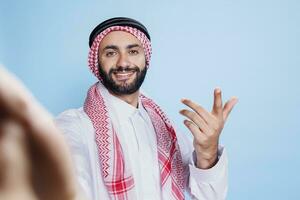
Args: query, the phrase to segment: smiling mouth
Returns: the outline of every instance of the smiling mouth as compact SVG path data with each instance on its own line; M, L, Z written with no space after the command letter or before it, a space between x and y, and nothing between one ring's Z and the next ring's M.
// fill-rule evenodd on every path
M116 71L118 72L114 72L113 74L115 77L117 81L121 81L124 82L130 79L133 75L134 73L135 75L135 71Z

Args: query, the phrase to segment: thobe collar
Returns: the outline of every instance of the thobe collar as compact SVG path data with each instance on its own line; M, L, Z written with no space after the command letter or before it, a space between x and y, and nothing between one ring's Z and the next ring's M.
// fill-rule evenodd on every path
M110 108L112 107L113 109L117 111L114 113L119 120L120 125L125 120L127 120L135 116L135 115L139 115L145 120L147 120L147 116L148 116L147 112L143 106L141 100L139 96L138 101L138 108L135 107L121 99L111 94L103 84L99 83L98 82L98 87L102 93L104 99L108 107Z

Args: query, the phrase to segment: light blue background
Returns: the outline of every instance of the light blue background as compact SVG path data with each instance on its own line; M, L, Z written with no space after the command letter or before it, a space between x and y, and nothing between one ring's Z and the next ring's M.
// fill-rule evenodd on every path
M55 115L68 108L81 106L89 86L96 81L87 68L88 36L93 27L103 20L114 16L126 16L135 18L143 22L148 28L152 37L153 55L150 69L143 89L159 103L181 129L188 131L182 124L183 119L177 112L183 107L179 100L184 97L192 98L211 111L214 87L219 86L223 89L223 96L226 100L235 95L239 97L239 102L232 112L222 134L221 142L226 146L230 160L229 165L230 180L228 200L246 200L261 199L284 200L300 199L299 189L300 181L299 131L300 95L299 83L300 45L300 3L296 0L259 0L239 1L235 0L213 1L123 1L119 0L111 1L48 0L44 1L32 0L23 1L1 0L0 7L0 61L21 78L42 104Z

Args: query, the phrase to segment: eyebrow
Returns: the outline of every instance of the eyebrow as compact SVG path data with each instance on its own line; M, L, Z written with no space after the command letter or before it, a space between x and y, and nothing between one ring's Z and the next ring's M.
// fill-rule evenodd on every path
M110 45L106 46L104 49L103 47L103 51L107 50L108 49L118 50L120 48L118 46L114 45ZM130 49L136 47L142 47L138 44L129 44L131 45L127 45L126 49Z
M136 47L142 47L138 44L130 44L132 45L128 45L127 48L128 49L130 49Z
M103 47L103 51L109 49L118 50L118 47L115 45L110 45L106 46L104 49Z

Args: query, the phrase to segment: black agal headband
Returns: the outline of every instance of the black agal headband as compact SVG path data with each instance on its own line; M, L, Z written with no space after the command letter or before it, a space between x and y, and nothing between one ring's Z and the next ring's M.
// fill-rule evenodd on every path
M143 32L149 40L151 40L150 36L145 26L136 20L130 18L124 17L116 17L114 18L113 18L106 20L95 27L91 33L89 37L89 47L91 47L94 40L97 36L99 34L106 29L113 26L127 26L135 28Z

